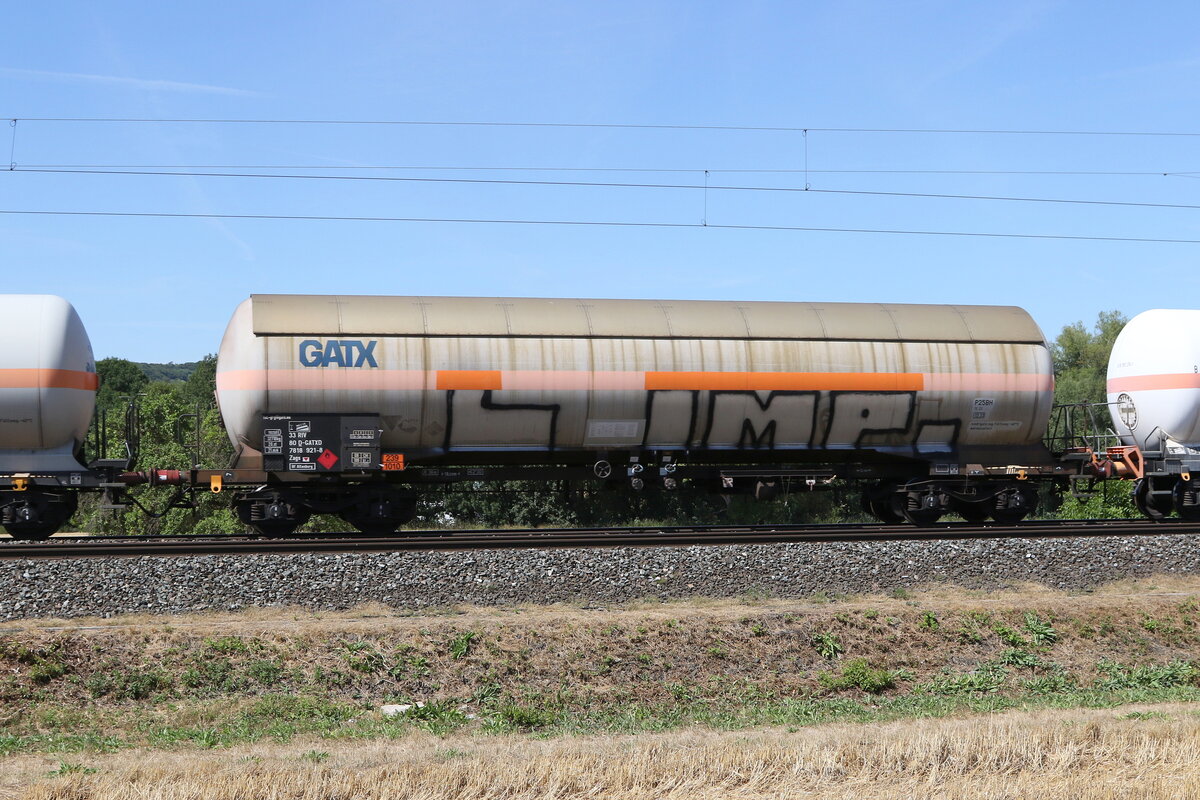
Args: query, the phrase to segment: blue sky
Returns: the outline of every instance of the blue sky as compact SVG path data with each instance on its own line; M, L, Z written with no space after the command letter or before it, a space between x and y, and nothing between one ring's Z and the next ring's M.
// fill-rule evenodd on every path
M567 123L744 127L1199 132L1200 6L1193 3L1039 2L680 2L204 3L66 2L7 6L0 42L0 117L19 121L0 130L0 146L17 166L0 175L0 211L96 211L674 223L690 227L654 227L0 215L0 253L6 291L59 293L77 305L99 356L184 362L214 351L233 307L252 292L540 296L1017 304L1029 309L1051 339L1066 324L1114 308L1131 315L1153 307L1195 307L1200 244L703 228L701 224L1200 240L1200 210L830 193L835 190L1200 205L1200 136L1088 136L568 127L49 122L36 118L279 119ZM393 181L51 173L45 165L129 165L132 170L412 178L704 185L757 187L740 191ZM1015 174L1021 172L1152 173L1143 175Z

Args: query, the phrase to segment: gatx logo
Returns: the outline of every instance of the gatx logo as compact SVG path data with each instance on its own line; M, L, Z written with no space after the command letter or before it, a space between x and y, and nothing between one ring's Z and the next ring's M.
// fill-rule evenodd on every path
M379 367L373 352L377 344L376 339L365 342L358 340L329 340L323 343L318 340L311 339L301 341L299 345L299 363L305 367Z

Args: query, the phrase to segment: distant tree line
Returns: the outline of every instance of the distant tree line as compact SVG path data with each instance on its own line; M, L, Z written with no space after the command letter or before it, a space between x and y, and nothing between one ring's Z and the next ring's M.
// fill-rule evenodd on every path
M200 362L189 362L177 364L173 362L164 364L160 363L133 362L146 376L149 381L185 382L197 368Z

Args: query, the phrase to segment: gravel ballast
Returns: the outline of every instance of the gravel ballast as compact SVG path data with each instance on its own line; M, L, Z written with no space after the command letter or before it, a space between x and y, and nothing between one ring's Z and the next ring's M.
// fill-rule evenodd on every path
M566 602L601 605L649 598L740 597L749 594L780 598L880 592L941 582L976 589L1001 589L1028 581L1064 590L1081 590L1114 580L1160 574L1200 574L1200 535L1167 535L1066 540L999 539L967 541L698 546L681 548L640 548L230 556L156 557L0 561L0 619L217 611L264 606L296 606L319 610L339 610L375 601L401 610L465 604L485 606Z

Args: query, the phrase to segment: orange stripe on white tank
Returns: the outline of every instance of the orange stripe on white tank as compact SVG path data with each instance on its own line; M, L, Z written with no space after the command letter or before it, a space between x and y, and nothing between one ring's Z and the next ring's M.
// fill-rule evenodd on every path
M99 383L97 373L78 370L48 369L31 368L27 369L0 369L0 389L72 389L90 391L97 391Z
M646 372L645 390L788 391L920 391L924 385L923 375L917 373L788 372L787 372Z
M1174 374L1162 374L1131 376L1108 379L1107 384L1107 390L1111 392L1157 390L1190 389L1200 388L1200 374L1190 373L1178 373Z

